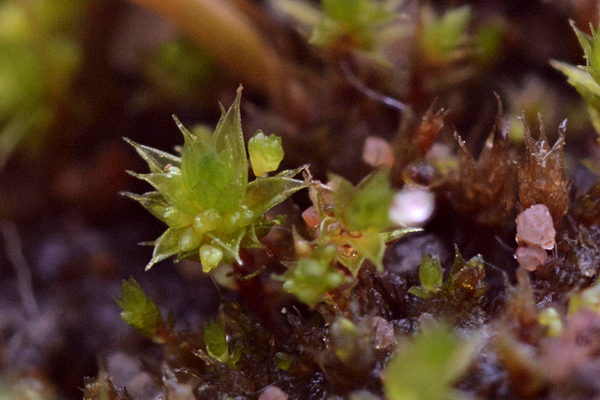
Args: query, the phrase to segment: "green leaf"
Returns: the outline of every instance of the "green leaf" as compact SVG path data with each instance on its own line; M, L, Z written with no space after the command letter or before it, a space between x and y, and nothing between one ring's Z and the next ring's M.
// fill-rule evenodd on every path
M333 174L329 174L329 178L330 182L328 186L332 187L334 212L337 219L344 222L344 212L355 193L355 189L351 182L340 176Z
M246 229L242 229L232 235L223 235L217 236L210 233L207 235L212 239L213 243L218 244L222 249L226 251L227 259L235 259L239 265L243 265L243 263L239 256L239 250L240 244L242 240L246 233Z
M223 115L218 123L213 136L213 144L221 162L229 166L228 174L222 194L218 201L220 211L230 211L240 206L247 187L248 179L248 165L244 141L241 124L240 104L241 100L241 87L240 87L234 102L225 115Z
M569 20L570 24L576 35L579 42L585 53L585 57L589 60L589 56L592 54L593 44L593 38L589 35L582 31L576 26L574 20Z
M388 243L398 239L405 235L409 233L411 233L420 232L424 230L421 228L401 228L385 232L381 232L380 234L384 242L384 243Z
M202 209L217 209L220 211L230 211L229 206L225 207L219 202L230 182L229 181L231 174L231 167L227 164L227 160L221 160L217 154L213 152L205 153L204 154L190 151L186 155L185 161L182 167L182 178L190 192ZM183 151L186 152L186 146Z
M216 321L212 321L205 326L204 331L204 340L208 354L213 358L233 368L235 368L237 362L241 356L242 347L237 345L231 355L229 351L229 346L226 339L226 334L224 324L222 320L218 320Z
M443 276L443 272L439 258L437 255L432 258L428 253L424 253L421 260L419 271L419 276L422 287L427 291L433 292L439 290L439 286L442 284Z
M169 228L156 240L152 258L145 268L146 272L155 264L167 258L179 253L179 243L183 234L187 233L188 227L184 227L180 228Z
M205 326L204 331L204 340L208 354L212 357L224 363L226 362L229 356L229 346L226 340L226 334L223 322L219 320L217 321L212 321Z
M161 173L139 174L129 171L127 171L129 174L139 179L144 180L152 185L167 201L171 205L184 212L189 215L195 215L203 210L194 202L194 198L183 184L181 175L176 169L168 173Z
M171 206L160 192L156 191L152 191L139 195L127 192L122 192L121 194L137 201L153 215L158 219L164 222L172 228L177 228L190 225L193 220L190 216L182 212Z
M148 163L152 172L148 174L130 174L151 184L157 190L142 195L124 194L139 202L155 216L168 224L170 228L155 242L154 254L146 269L172 255L177 255L178 259L189 258L196 260L200 259L206 273L222 262L242 262L239 255L240 246L255 248L262 246L259 241L275 223L280 223L280 219L267 220L263 214L308 184L292 178L304 168L283 172L273 177L260 179L248 185L248 164L241 127L240 114L241 88L233 105L222 116L213 134L202 128L198 136L186 129L176 117L174 118L185 140L180 159L157 150L130 142ZM266 139L268 152L272 151L273 143L280 150L280 140L273 136Z
M138 202L145 208L153 215L157 218L166 223L163 218L164 211L169 205L164 196L157 191L153 191L138 195L133 193L127 192L121 192L121 194L134 200Z
M453 385L465 371L471 362L475 354L475 347L472 343L461 340L446 326L439 326L419 334L411 341L406 343L392 358L384 373L384 386L386 398L390 400L446 400L453 391Z
M155 303L144 292L136 281L132 277L128 280L122 280L122 295L120 299L115 299L122 311L120 315L122 320L145 335L151 335L153 331L163 324L163 320L159 310Z
M431 8L424 8L424 15L419 36L419 43L422 51L427 59L432 62L442 63L447 61L452 54L467 42L467 38L466 29L471 17L471 8L467 5L446 11L443 16L437 16Z
M176 167L180 167L181 162L180 158L165 152L143 145L137 143L127 138L124 138L125 141L134 147L136 151L147 163L152 173L166 173L165 168L170 165Z
M306 187L306 182L291 178L306 167L301 167L291 171L284 171L276 176L258 179L250 183L248 186L244 202L244 205L256 215L262 215L270 209L285 200L294 193Z
M181 172L182 182L196 202L203 209L214 208L221 212L230 212L235 210L241 205L246 189L248 179L247 170L247 161L240 119L240 108L241 90L238 94L234 103L227 112L223 114L212 137L212 143L208 143L192 134L176 119L185 139L182 155Z
M599 32L594 30L593 26L590 25L590 29L593 35L591 36L578 29L573 21L571 19L570 23L577 36L578 39L584 51L587 63L592 69L597 71L600 67L600 36Z
M432 292L425 289L421 287L415 286L413 286L409 288L408 293L412 294L423 299L428 299L432 297L435 293Z
M366 258L373 262L377 267L379 271L383 271L383 266L382 262L386 247L384 241L377 231L371 229L364 231L358 236L354 237L350 235L346 236L346 240L357 252L360 258ZM355 276L359 271L351 271Z
M593 78L590 73L578 67L575 67L565 63L554 60L550 62L552 66L560 71L567 76L569 85L570 84L575 88L588 104L589 106L597 112L600 112L600 86Z
M393 196L393 192L389 180L387 171L383 169L378 169L361 181L348 201L342 209L342 218L348 230L362 231L371 228L378 230L382 230L390 227L389 210ZM347 194L345 189L336 195L339 202L339 196Z

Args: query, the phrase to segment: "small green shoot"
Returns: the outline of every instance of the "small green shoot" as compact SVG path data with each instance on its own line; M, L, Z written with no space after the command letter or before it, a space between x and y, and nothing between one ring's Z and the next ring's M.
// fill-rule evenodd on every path
M275 176L260 178L248 183L248 164L241 126L240 112L241 88L232 106L226 113L223 108L223 114L212 136L205 133L197 137L189 131L175 118L185 141L180 157L129 141L149 166L150 174L131 174L150 183L157 190L140 195L124 193L139 202L155 216L167 224L169 228L154 243L154 253L146 269L150 269L154 264L174 255L180 258L200 259L204 273L218 267L221 262L242 264L239 254L240 247L247 248L261 247L260 239L278 220L267 220L264 214L271 208L285 200L292 194L306 186L304 182L293 178L302 168L291 171L284 171ZM267 160L271 155L272 146L268 145ZM264 157L265 148L257 151Z
M253 171L256 177L260 177L269 172L277 170L284 156L284 153L281 142L281 138L275 135L265 136L262 131L258 131L253 138L250 139L248 143L248 150Z
M116 299L117 303L122 310L120 316L123 321L140 332L144 336L149 337L159 343L163 343L162 332L165 327L165 323L157 306L151 298L147 296L132 276L129 280L122 280L122 295L120 299Z
M394 228L389 218L389 210L393 195L387 170L381 167L364 178L355 188L348 180L332 174L329 186L311 185L312 196L317 212L322 220L315 242L323 246L330 244L334 245L337 250L334 259L346 267L355 276L365 260L371 261L381 271L383 267L382 263L386 243L397 239L407 233L421 230L416 228Z
M336 250L334 246L329 246L324 248L315 248L311 257L302 257L290 267L288 271L277 279L284 281L283 286L284 290L294 295L301 301L312 307L324 300L327 292L336 288L348 280L343 273L332 266L332 261L336 254Z
M392 226L388 215L393 194L386 169L380 168L365 178L355 188L350 182L339 176L331 175L331 183L327 186L307 178L315 215L318 220L314 230L315 238L310 243L295 233L295 248L300 257L297 262L291 263L288 272L278 278L284 281L284 289L312 307L326 298L326 293L345 283L352 281L338 265L345 267L353 276L357 275L360 268L366 260L370 261L381 271L383 267L382 262L387 243L397 239L407 233L421 230L417 228L396 228Z
M443 272L440 261L438 256L431 257L431 255L424 253L421 260L419 271L419 278L421 283L421 287L414 286L409 289L409 293L417 296L426 299L439 292L443 279Z
M405 343L392 358L384 373L384 388L387 400L446 400L457 392L452 386L466 370L473 358L475 347L472 343L460 339L447 327L442 325L422 332L409 342Z
M464 6L446 11L443 15L438 15L429 7L423 7L422 12L421 25L419 33L419 45L424 57L430 65L443 65L455 59L460 58L460 53L468 43L467 27L471 19L471 8L466 5Z
M227 341L227 336L225 330L224 324L222 320L218 320L216 321L212 321L204 327L204 340L207 352L209 356L232 368L236 369L236 364L240 358L242 353L242 345L237 345L231 353Z
M378 0L321 0L321 11L314 8L309 4L300 0L273 0L276 7L293 16L300 23L313 29L309 41L316 46L328 49L335 48L350 51L358 51L373 55L377 59L379 59L378 51L391 38L403 36L403 31L398 13L393 10L399 2L395 0L382 1Z
M442 270L440 262L437 256L432 258L427 254L423 255L419 271L419 277L421 281L421 287L414 286L409 289L409 293L422 298L427 299L435 296L444 298L456 305L463 305L472 299L479 299L484 294L488 287L485 281L485 268L483 258L479 255L475 256L467 262L460 253L457 247L455 247L455 259L447 280L442 283Z
M323 17L321 21L315 28L310 39L311 43L320 46L330 46L334 41L345 40L351 41L358 50L369 51L374 50L377 40L376 31L393 20L394 13L386 9L382 2L374 0L320 0L323 12Z

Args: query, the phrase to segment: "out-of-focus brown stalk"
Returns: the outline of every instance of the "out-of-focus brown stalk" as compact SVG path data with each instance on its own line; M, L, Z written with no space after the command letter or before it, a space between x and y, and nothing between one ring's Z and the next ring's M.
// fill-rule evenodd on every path
M240 78L243 83L263 92L270 97L281 92L279 87L282 81L283 73L282 63L278 55L270 48L247 18L234 6L226 0L132 0L133 2L150 9L169 19L197 41L202 48L206 51L231 74Z

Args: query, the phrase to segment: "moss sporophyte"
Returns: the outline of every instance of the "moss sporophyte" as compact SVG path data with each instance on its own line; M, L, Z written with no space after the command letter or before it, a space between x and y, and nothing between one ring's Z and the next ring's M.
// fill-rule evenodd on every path
M200 260L204 272L208 272L223 262L242 264L239 254L239 248L261 248L260 238L266 234L272 226L281 222L277 219L266 219L265 213L297 191L307 186L305 182L293 178L305 167L284 171L274 176L261 176L248 183L248 161L242 131L240 115L241 87L233 104L227 112L222 107L222 115L212 136L204 140L188 131L178 119L173 117L184 137L184 144L181 154L177 156L127 140L148 164L151 172L146 174L129 173L150 183L156 190L139 195L128 193L123 193L139 202L156 217L168 225L168 229L155 241L153 255L145 270L171 256ZM283 155L280 142L272 136L266 139L261 132L251 142L251 159L255 173L263 175L277 168Z

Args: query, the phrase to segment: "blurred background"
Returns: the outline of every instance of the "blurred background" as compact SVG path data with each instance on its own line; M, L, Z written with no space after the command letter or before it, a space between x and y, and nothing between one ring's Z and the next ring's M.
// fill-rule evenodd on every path
M576 189L588 188L599 156L595 133L582 100L548 61L554 59L577 65L585 62L569 19L586 32L599 21L595 0L352 1L345 5L339 1L255 0L0 0L0 398L37 399L81 399L84 377L97 375L99 364L108 369L118 385L125 385L140 398L152 398L152 384L138 356L158 351L120 320L115 298L120 295L120 280L131 275L185 326L197 327L217 311L221 299L215 287L193 262L164 262L146 273L142 272L152 250L136 244L158 238L164 227L135 203L119 195L119 191L144 192L148 187L126 174L126 170L145 171L144 164L122 137L170 152L183 141L170 115L175 114L189 127L215 124L220 114L219 103L230 105L240 84L244 86L242 126L248 138L258 129L283 136L286 169L309 163L314 176L323 180L330 170L357 182L373 168L363 154L366 139L374 137L394 146L435 101L435 110L448 110L438 138L440 157L457 149L452 132L458 131L471 151L478 155L499 111L495 92L502 100L505 117L514 122L509 134L514 148L523 146L522 116L536 131L539 112L553 142L560 122L568 117L567 162ZM396 165L395 186L404 184L401 165ZM308 198L297 198L299 209L308 207ZM466 258L473 255L469 243L462 243Z

